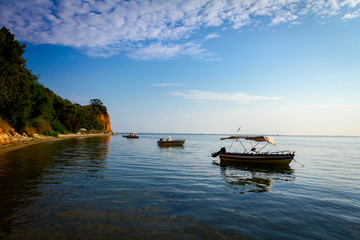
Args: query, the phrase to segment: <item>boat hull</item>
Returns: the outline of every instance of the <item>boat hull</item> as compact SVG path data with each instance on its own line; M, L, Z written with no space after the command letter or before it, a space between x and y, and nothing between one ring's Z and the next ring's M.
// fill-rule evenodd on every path
M126 138L131 138L138 139L140 137L138 136L122 136Z
M159 141L157 142L159 146L165 147L178 146L183 146L185 141L186 140L172 140L170 141Z
M295 154L293 153L284 154L264 153L260 154L242 153L220 153L219 155L220 161L228 162L249 163L271 164L290 164L290 163L293 159Z

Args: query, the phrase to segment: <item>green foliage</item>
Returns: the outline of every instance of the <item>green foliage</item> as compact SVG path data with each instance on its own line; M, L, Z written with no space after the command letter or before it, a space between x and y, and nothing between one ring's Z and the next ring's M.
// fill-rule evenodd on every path
M46 88L41 84L36 82L32 86L32 98L31 100L33 104L31 114L31 118L35 118L39 116L43 116L43 117L48 119L51 118L53 105L53 100L49 95Z
M34 138L34 135L31 133L27 134L28 137Z
M54 131L45 131L43 134L46 136L58 137L59 135L59 133Z
M48 121L42 118L35 118L30 121L31 126L35 128L37 133L44 134L44 132L51 131L51 126Z
M77 132L81 127L91 130L104 130L104 128L98 119L99 115L107 113L107 109L99 99L91 99L89 105L83 106L62 98L38 82L39 76L34 75L31 70L27 69L25 65L26 61L22 56L25 51L25 46L16 41L13 34L3 26L0 31L0 116L19 132L23 132L27 127L31 128L35 128L37 133L53 136L58 135L58 133L73 132Z
M93 108L93 111L97 113L97 115L101 114L101 113L105 114L107 112L107 108L103 105L102 101L98 99L90 99L90 104Z
M84 106L80 111L80 115L82 124L82 126L80 126L89 130L103 130L103 127L99 121L98 118L94 118L93 116L99 116L101 113L98 108L97 108L92 105L86 105L88 106Z
M33 95L32 90L32 86L37 82L38 78L28 69L24 66L26 61L22 56L25 51L25 45L22 45L14 39L14 35L10 33L10 31L4 27L0 31L0 110L0 115L5 119L17 130L23 130L30 116L33 103L29 97Z
M62 124L58 122L54 121L53 121L50 123L53 130L62 134L65 134L66 132Z

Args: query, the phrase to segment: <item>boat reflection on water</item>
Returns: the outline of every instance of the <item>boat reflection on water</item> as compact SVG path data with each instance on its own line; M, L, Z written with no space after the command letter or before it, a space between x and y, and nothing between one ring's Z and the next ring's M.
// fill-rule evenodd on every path
M290 166L286 165L270 165L248 164L230 163L226 163L222 162L218 163L214 161L213 165L220 167L220 173L225 181L227 186L235 193L243 194L252 192L257 193L267 192L271 192L271 187L277 182L295 182L294 170Z

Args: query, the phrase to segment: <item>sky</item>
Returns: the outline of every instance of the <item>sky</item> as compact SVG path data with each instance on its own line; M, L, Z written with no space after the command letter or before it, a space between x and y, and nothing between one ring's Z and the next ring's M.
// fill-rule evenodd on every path
M360 136L360 0L156 0L113 0L109 1L83 0L10 0L0 0L0 25L9 28L19 42L26 44L27 67L40 76L39 81L62 97L83 105L88 104L90 99L99 98L107 108L111 118L112 129L116 132L181 133L208 133L233 134L241 127L240 133L255 134Z

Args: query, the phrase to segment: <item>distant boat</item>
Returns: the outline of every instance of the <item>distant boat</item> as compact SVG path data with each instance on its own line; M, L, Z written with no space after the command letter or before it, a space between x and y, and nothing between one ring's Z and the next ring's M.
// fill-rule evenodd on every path
M172 140L170 136L167 140L163 140L162 137L158 142L157 140L158 145L164 147L179 146L183 146L185 142L185 140L184 139L180 140Z
M244 152L240 153L236 152L227 152L225 147L221 148L220 151L212 153L212 156L215 157L219 156L220 161L230 162L249 163L276 164L289 164L293 159L295 155L295 151L291 151L289 150L272 152L270 151L261 151L269 144L275 145L274 138L266 136L231 136L224 138L219 138L222 140L230 139L234 140L239 141L243 148L244 148ZM240 139L248 140L256 143L255 145L251 144L252 148L249 150L245 148ZM267 143L258 151L256 148L261 141Z
M121 136L128 138L139 138L139 136L135 133L126 133L128 134L124 134Z

